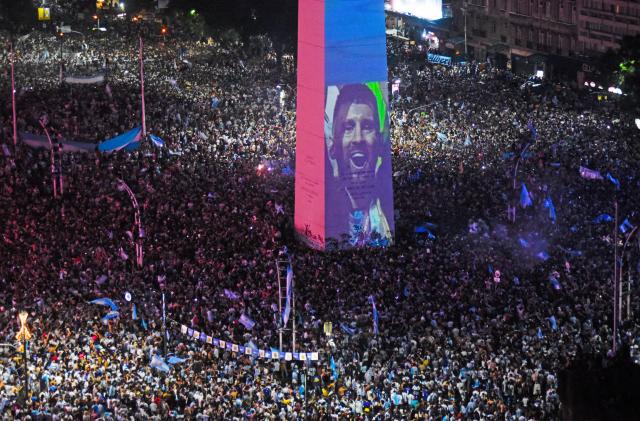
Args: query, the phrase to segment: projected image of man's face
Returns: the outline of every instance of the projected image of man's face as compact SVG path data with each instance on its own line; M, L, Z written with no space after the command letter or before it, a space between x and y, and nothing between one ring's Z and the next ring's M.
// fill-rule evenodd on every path
M377 140L376 123L374 112L369 104L362 104L354 103L349 106L342 129L342 139L336 139L336 146L339 151L337 155L338 161L341 168L340 174L350 174L353 181L361 180L372 177L375 170L375 166L378 154L376 144Z

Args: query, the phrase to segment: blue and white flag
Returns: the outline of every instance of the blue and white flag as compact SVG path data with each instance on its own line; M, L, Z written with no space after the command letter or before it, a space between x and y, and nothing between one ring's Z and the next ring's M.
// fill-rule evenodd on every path
M538 339L543 339L543 335L542 331L540 327L538 327L537 331L537 335Z
M620 184L619 180L615 178L608 172L607 172L606 176L616 187L616 189L620 189Z
M246 329L251 330L254 326L255 325L255 321L248 317L246 314L242 313L239 319L239 321Z
M224 295L231 300L237 300L241 297L237 293L228 289L224 289Z
M593 223L610 222L614 220L614 219L611 215L605 214L601 214L594 219Z
M548 253L544 251L542 251L537 254L535 256L544 261L548 260L550 257Z
M589 168L584 167L580 166L579 169L579 173L582 178L593 180L602 180L603 178L599 171L589 169Z
M373 320L373 329L374 335L378 335L379 334L379 330L378 326L379 318L378 313L373 295L371 295L370 297L369 295L369 300L372 306Z
M560 290L562 287L558 279L554 276L550 276L549 280L554 290Z
M343 322L340 322L339 326L342 331L348 335L353 335L355 334L357 330L355 328L351 328L350 326Z
M636 227L633 225L632 225L628 219L629 218L625 218L625 219L621 225L619 227L620 230L623 234L627 232L628 231L632 230Z
M530 193L528 191L525 184L523 183L522 185L520 197L520 203L522 208L525 208L532 205L533 203L531 199Z
M531 246L530 245L528 241L523 238L519 238L519 242L520 244L523 248L527 248Z
M101 152L112 152L124 149L128 151L136 149L139 146L141 137L141 128L137 127L127 132L113 138L106 140L102 142L98 145L98 150Z
M188 358L180 358L176 356L170 356L167 362L172 365L177 364L184 362L188 360Z
M556 214L555 207L552 200L550 196L549 196L545 199L544 203L544 207L549 209L549 218L555 222L556 220Z
M91 304L95 304L108 306L110 307L112 311L118 311L119 309L117 305L110 299L105 297L101 298L99 298L89 302Z
M111 311L105 315L102 319L103 324L106 324L108 321L119 317L119 312L117 311Z
M138 318L137 312L137 308L135 304L133 304L132 309L132 320L137 320Z
M558 327L557 325L557 321L554 315L553 315L549 317L550 324L553 331L556 331Z
M164 141L159 137L153 134L150 134L149 136L154 146L158 147L159 148L163 148L165 145Z
M287 268L286 285L286 296L285 307L283 312L282 319L283 326L286 326L290 316L292 301L292 293L293 271L290 263Z
M170 371L170 367L169 366L160 355L153 355L149 366L165 373Z
M437 139L440 141L446 142L448 139L447 135L443 133L439 132L437 132L436 135L437 135Z
M332 372L332 376L335 382L338 378L339 377L334 358L335 357L331 356L330 363L331 370Z

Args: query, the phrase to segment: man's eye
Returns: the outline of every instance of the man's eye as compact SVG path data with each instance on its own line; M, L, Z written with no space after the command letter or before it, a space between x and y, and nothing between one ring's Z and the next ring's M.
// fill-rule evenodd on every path
M372 121L365 121L362 123L362 127L364 131L365 130L369 131L374 130L374 122Z
M344 130L347 131L353 131L355 127L355 124L352 122L346 122L344 125Z

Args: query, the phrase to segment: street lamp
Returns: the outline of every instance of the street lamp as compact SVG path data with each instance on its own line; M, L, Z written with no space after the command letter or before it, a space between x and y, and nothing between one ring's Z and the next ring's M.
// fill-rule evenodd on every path
M26 404L28 397L29 393L28 374L28 369L27 352L28 342L32 336L27 326L26 322L29 314L25 311L21 311L19 314L20 329L16 336L16 340L23 342L23 360L24 364L23 393L23 397Z
M121 179L117 179L117 187L118 191L126 191L131 201L134 208L134 223L137 229L137 236L135 245L136 247L136 260L137 266L141 268L143 264L143 255L142 240L144 237L144 231L142 227L140 211L137 199L136 199L135 195L126 183Z

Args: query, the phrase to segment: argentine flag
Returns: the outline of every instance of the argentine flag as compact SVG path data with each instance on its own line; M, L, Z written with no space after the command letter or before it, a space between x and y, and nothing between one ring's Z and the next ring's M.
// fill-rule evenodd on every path
M525 184L523 182L520 197L520 203L522 208L525 208L532 205L533 203L531 199L531 196L527 189Z
M154 146L158 147L159 148L163 148L165 145L164 141L159 137L155 135L151 134L149 136Z

